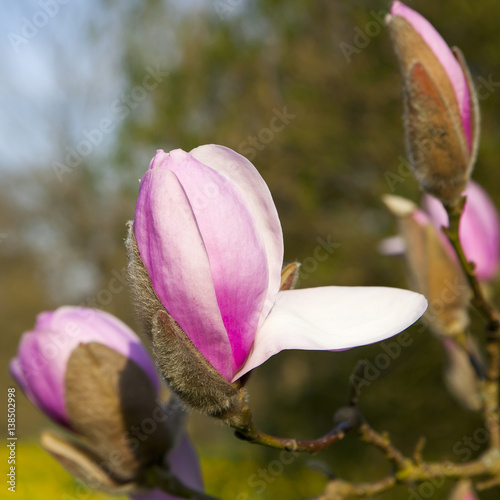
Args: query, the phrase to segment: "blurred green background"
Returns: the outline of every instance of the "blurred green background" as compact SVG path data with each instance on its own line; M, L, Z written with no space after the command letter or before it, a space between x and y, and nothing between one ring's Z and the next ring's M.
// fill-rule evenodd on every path
M8 42L2 49L5 73L0 84L2 104L0 163L0 304L4 368L15 353L20 334L33 326L37 312L68 304L98 306L137 327L126 287L112 288L109 281L123 274L125 222L133 217L139 181L156 149L191 148L208 143L223 144L247 156L256 165L272 191L284 229L285 261L304 261L299 287L326 285L376 285L406 287L404 262L377 254L377 241L394 233L396 224L380 203L381 194L393 192L419 201L419 188L411 176L394 185L389 182L387 172L397 174L404 147L400 75L383 21L388 2L361 0L223 0L217 1L93 0L84 5L63 2L31 38L15 38L42 8L37 2L9 3L0 25ZM441 382L444 358L441 344L420 324L410 330L411 342L361 394L360 406L375 429L387 430L404 453L411 453L420 435L427 436L425 458L461 461L452 448L483 425L480 416L459 408ZM298 499L320 494L329 474L356 481L370 481L389 471L383 457L350 436L320 456L298 458L276 475L279 453L236 441L230 430L195 415L189 425L201 456L208 491L225 499L265 498ZM337 353L283 352L255 371L248 386L257 423L267 432L299 438L315 438L330 430L333 412L346 403L349 375L359 358L374 361L383 348L378 345ZM450 44L462 48L481 93L482 136L475 176L500 206L499 153L500 80L499 35L500 3L495 1L423 0L408 3L431 21ZM77 494L76 483L35 444L39 431L51 424L18 392L18 498L97 498ZM326 261L314 261L314 251L321 241L334 242L335 250ZM289 116L281 131L268 133L272 118L286 109ZM409 490L402 487L379 497L386 500L409 498ZM432 488L432 499L446 498L449 484ZM3 390L13 384L5 368L2 372ZM499 489L481 495L481 499L498 498ZM6 430L5 411L0 426Z

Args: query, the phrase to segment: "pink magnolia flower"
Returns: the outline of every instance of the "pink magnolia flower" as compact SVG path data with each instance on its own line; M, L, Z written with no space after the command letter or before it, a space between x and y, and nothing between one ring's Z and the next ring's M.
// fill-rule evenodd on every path
M489 281L497 274L500 257L500 221L497 210L485 190L475 182L470 181L464 194L467 198L459 229L459 236L466 255L469 260L475 263L477 278L483 281ZM448 216L442 204L436 198L425 194L423 202L424 208L437 228L448 225ZM447 248L454 255L451 245L446 241Z
M423 40L434 54L445 71L453 88L458 105L465 135L469 151L471 151L472 143L470 96L467 79L460 65L452 51L442 37L426 18L401 2L395 1L392 5L390 12L392 16L397 16L406 20L422 38Z
M103 345L124 356L136 364L146 375L152 383L155 391L159 391L160 383L154 366L147 351L135 333L126 325L115 317L103 311L81 307L62 307L52 312L45 312L38 315L34 329L23 334L18 350L18 355L10 363L10 372L32 403L57 423L79 434L75 429L66 407L67 395L66 375L69 361L73 351L83 344L96 343ZM175 448L162 450L171 470L185 485L199 490L203 487L199 463L196 453L182 427L179 427ZM155 491L138 494L135 498L144 500L167 499L177 498L162 492ZM96 422L89 422L90 426L102 425L102 415L90 411L85 418L97 418ZM122 450L109 451L125 460ZM153 443L145 452L157 453ZM108 459L108 452L98 457L105 463ZM163 437L159 432L150 438L157 441ZM110 442L116 437L121 444L123 436L109 436ZM99 405L101 401L96 401L92 404ZM139 414L137 407L134 413ZM172 417L172 425L176 422ZM105 414L111 419L112 415ZM142 445L147 441L140 441Z
M137 336L129 327L115 317L103 311L81 307L62 307L52 312L44 312L38 315L34 329L24 334L20 342L17 357L11 360L9 368L12 376L16 380L32 403L56 422L67 427L71 427L65 407L65 381L66 367L72 351L81 343L97 342L105 345L132 360L142 368L158 389L159 383L154 366L146 350Z
M379 287L332 287L279 291L283 254L283 237L278 214L267 185L254 167L246 158L227 148L215 145L204 145L188 153L178 149L167 153L159 150L142 179L135 215L134 230L140 255L159 300L200 352L227 381L234 381L283 349L325 350L344 349L376 342L400 332L419 318L426 309L426 299L411 291Z

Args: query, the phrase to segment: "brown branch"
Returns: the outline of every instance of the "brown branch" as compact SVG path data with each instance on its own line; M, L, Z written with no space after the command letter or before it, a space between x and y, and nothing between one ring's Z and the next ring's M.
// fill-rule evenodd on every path
M329 433L315 440L299 440L291 438L281 438L270 435L263 432L258 429L253 422L250 408L246 407L239 418L234 419L228 422L235 430L235 436L240 439L251 443L289 451L313 453L317 453L326 449L335 443L343 439L348 432L358 427L362 420L361 416L357 408L357 388L356 383L351 381L359 379L355 376L365 370L365 364L359 362L350 378L351 383L349 395L349 405L341 408L334 415L334 421L335 427Z
M280 438L264 433L257 429L255 425L251 421L247 426L236 428L235 433L236 437L254 444L258 444L269 447L291 451L314 453L322 451L326 449L333 444L343 439L347 432L353 429L357 422L344 421L339 424L329 433L315 440L301 440L286 438Z
M372 496L388 490L397 485L411 485L435 479L449 479L478 478L486 476L493 476L493 478L478 485L478 489L484 489L491 488L500 484L500 456L492 457L487 453L477 460L463 464L457 464L449 461L439 462L425 462L418 464L405 458L406 467L395 472L391 475L372 483L351 483L341 480L334 480L328 483L323 494L316 500L343 500L351 498L363 498ZM378 446L378 444L370 443Z
M315 500L342 500L350 498L360 498L379 494L391 489L397 484L396 480L393 476L389 476L372 483L360 483L356 484L347 482L342 480L336 480L329 482L323 494Z
M393 465L396 470L406 470L410 464L411 466L411 461L404 456L391 442L388 434L380 434L370 427L367 423L364 423L359 427L360 439L368 443L382 451L386 457Z

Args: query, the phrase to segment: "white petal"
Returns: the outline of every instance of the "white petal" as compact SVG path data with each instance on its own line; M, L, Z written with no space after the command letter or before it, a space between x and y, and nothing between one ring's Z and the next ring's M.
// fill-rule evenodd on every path
M245 364L235 377L233 381L284 349L319 350L340 350L368 344L383 340L400 332L416 321L427 309L427 301L424 296L411 291L384 287L320 287L316 288L284 291L279 293L275 305L261 329L257 333L252 350Z

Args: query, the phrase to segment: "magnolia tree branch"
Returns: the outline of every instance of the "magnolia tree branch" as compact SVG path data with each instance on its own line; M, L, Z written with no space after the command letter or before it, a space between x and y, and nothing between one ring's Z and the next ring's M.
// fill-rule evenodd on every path
M343 439L347 432L355 428L356 422L347 420L340 423L331 431L327 434L315 440L302 440L276 437L262 432L251 422L246 426L243 426L236 429L235 434L238 438L252 443L283 450L301 452L316 453L324 450L333 444Z
M353 498L367 498L388 490L398 485L404 485L411 487L417 484L437 479L488 478L477 485L479 489L488 489L500 484L500 455L494 450L489 450L478 459L467 463L457 464L449 461L437 462L426 462L421 460L421 453L423 445L423 439L419 440L413 458L406 457L392 444L388 435L378 433L365 422L358 429L360 439L381 451L393 466L393 474L372 483L353 483L336 479L328 483L323 494L315 500L341 500Z
M476 275L474 263L468 261L459 238L459 229L460 221L467 198L463 197L461 203L454 207L445 207L447 211L449 219L449 226L441 228L450 242L458 258L460 264L465 274L471 290L473 293L472 304L485 319L488 323L488 330L493 337L500 337L500 314L496 308L487 301Z
M365 369L365 362L359 362L350 378L353 382L350 388L349 405L341 408L335 413L334 418L335 427L329 433L315 440L301 440L275 437L260 431L253 423L250 408L245 409L246 414L244 418L240 419L235 423L230 424L235 430L236 437L254 444L258 444L269 447L291 451L313 453L317 453L326 449L335 443L343 439L348 432L358 427L362 420L361 416L357 408L357 395L359 392L357 385L362 378L361 375Z
M489 433L489 446L479 459L459 464L448 461L438 462L427 462L422 459L422 452L425 440L420 439L412 458L405 457L392 443L388 435L379 433L364 422L357 428L361 440L380 450L391 464L393 469L392 474L373 483L352 483L338 479L329 482L322 495L316 500L338 500L370 497L388 490L398 485L406 485L410 488L416 484L437 479L458 479L467 478L476 480L476 486L478 490L488 489L500 485L500 427L499 404L500 354L500 313L486 298L476 275L474 263L468 261L459 238L459 226L465 203L465 198L454 208L446 207L449 218L449 227L442 228L453 248L466 277L473 296L471 303L486 322L486 335L487 369L480 387L482 399L485 423ZM475 360L470 356L471 365L476 365Z
M442 228L453 248L466 277L473 295L471 303L487 322L486 331L486 337L487 371L485 380L481 383L481 394L483 399L485 422L490 435L490 448L497 450L500 454L500 431L499 398L500 358L500 313L486 298L476 275L474 263L468 261L459 238L459 225L466 201L465 196L459 205L453 208L446 207L449 219L449 226Z

